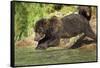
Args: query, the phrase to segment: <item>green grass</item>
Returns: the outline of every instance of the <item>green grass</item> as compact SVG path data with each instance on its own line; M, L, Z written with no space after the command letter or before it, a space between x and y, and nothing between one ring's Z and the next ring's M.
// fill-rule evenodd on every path
M17 66L32 65L36 65L47 64L51 64L64 63L68 63L81 62L85 62L96 61L96 51L94 50L91 51L82 49L56 49L50 48L46 50L36 50L32 47L22 47L24 48L20 47L21 48L17 47L16 46L15 53L15 65Z

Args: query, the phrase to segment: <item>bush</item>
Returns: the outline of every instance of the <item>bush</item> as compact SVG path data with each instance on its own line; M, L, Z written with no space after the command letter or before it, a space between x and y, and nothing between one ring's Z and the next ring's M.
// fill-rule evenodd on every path
M15 41L23 39L28 36L30 36L33 32L33 30L35 22L41 18L45 18L43 17L49 18L51 13L55 14L53 13L56 11L54 7L56 5L50 4L45 4L37 3L33 3L19 2L15 2L15 23L14 21L15 25ZM76 9L75 8L74 6L67 6L63 5L62 9L61 9L58 11L65 14L71 12L72 12Z

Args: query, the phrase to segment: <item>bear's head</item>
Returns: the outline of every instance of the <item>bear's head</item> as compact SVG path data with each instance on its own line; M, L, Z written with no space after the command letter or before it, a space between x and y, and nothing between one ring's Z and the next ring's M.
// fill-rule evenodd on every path
M48 26L49 22L48 19L43 19L45 18L38 20L35 25L35 36L34 40L37 41L38 41L44 38L46 34L48 29L49 29L49 24Z

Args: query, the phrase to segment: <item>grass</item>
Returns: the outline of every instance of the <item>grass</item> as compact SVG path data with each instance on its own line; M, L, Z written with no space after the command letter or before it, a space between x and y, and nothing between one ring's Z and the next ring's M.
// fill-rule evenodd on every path
M83 62L87 62L96 61L96 51L95 50L91 50L77 49L56 49L50 48L46 50L35 50L34 47L30 46L28 47L16 47L15 52L15 66L21 66L32 65L36 65L49 64L53 64L64 63L68 63Z

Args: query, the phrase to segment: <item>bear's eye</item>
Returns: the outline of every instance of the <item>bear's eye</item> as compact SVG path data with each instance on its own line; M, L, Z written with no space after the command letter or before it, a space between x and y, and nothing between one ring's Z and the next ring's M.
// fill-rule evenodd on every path
M44 33L44 29L41 27L40 26L39 31L40 33Z

